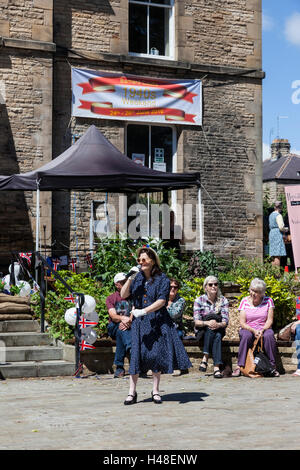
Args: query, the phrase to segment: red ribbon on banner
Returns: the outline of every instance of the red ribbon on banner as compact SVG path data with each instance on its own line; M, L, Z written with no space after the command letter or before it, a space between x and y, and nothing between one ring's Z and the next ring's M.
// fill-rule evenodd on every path
M137 108L113 108L111 103L92 102L88 101L80 100L81 104L82 105L78 107L82 109L87 109L96 114L112 116L113 117L131 117L148 115L151 116L157 116L164 115L166 120L171 121L185 121L194 123L194 117L197 115L191 114L187 114L183 111L178 109L166 108Z
M170 83L169 81L164 80L140 78L138 79L130 79L125 76L117 77L103 77L99 76L99 77L90 78L88 82L77 84L83 89L82 94L97 92L115 92L115 86L136 86L149 88L156 88L164 91L164 96L186 100L192 103L194 97L198 95L195 93L189 92L185 86L181 84Z

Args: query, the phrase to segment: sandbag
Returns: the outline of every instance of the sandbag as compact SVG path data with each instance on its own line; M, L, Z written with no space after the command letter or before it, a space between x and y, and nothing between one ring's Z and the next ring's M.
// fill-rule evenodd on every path
M26 297L14 296L1 293L0 294L0 304L6 302L14 303L19 304L24 304L29 305L30 303L30 297L28 296Z
M0 314L3 313L13 313L11 314L18 313L29 313L31 312L31 308L30 305L7 302L3 302L5 303L0 303Z
M32 320L32 315L26 314L0 314L0 323L1 321L18 320Z

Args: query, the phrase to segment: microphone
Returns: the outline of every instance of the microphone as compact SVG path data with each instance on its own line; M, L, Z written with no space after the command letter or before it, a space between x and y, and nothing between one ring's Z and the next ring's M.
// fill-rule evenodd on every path
M137 266L132 267L128 273L126 275L126 279L127 279L131 276L138 273L140 271L141 267L141 265L137 265Z

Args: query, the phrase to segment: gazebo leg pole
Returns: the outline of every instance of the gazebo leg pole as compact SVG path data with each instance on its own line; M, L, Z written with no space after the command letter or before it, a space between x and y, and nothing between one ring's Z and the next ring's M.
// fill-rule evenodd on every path
M36 225L35 244L35 251L38 252L39 250L39 235L40 215L40 197L39 182L37 181L36 201ZM38 269L36 269L35 278L35 280L38 284Z
M200 187L199 186L198 193L198 210L199 228L199 248L202 253L203 251L203 223L202 210L201 191Z

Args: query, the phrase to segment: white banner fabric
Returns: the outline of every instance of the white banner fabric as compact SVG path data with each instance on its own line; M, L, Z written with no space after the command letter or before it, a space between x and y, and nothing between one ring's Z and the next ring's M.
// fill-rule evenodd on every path
M124 120L128 121L156 123L166 123L190 125L202 125L202 84L200 80L175 80L145 77L116 73L108 73L72 68L72 116L82 117Z

